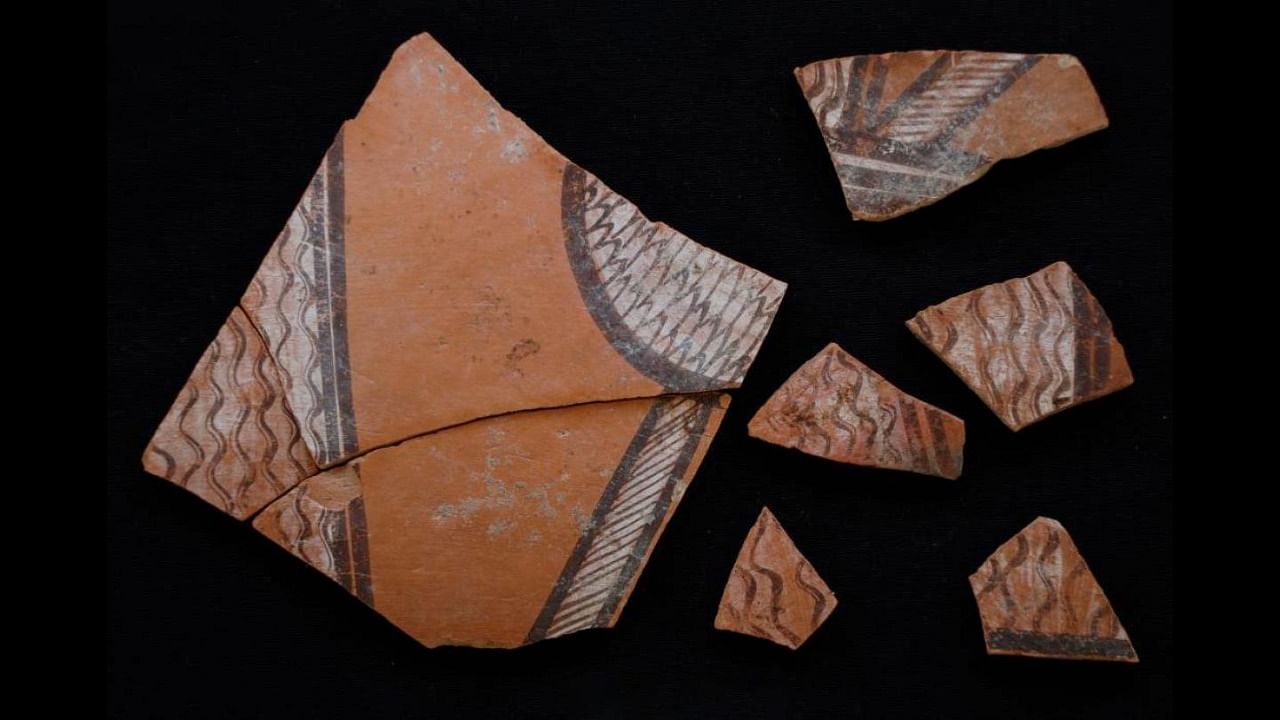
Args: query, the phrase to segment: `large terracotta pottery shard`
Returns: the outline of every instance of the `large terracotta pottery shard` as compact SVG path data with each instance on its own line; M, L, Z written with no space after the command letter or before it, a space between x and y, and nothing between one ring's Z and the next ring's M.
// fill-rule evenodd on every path
M832 613L838 603L835 595L799 551L771 512L765 507L743 544L724 591L714 623L716 628L758 637L795 649L805 642Z
M906 323L909 329L947 364L1014 431L1067 408L1124 389L1134 381L1123 350L1102 307L1065 262L1057 262L1029 276L983 287L923 310Z
M373 449L445 427L515 411L638 397L728 389L740 385L776 312L786 285L709 249L664 225L647 220L633 204L563 157L496 101L430 36L422 34L401 45L358 114L343 126L245 293L235 323L221 334L253 336L243 358L232 344L204 357L158 431L144 464L240 518L255 512L309 473L308 463L326 469ZM211 395L207 378L265 348L265 359L247 386Z
M1074 56L956 51L915 51L846 57L815 62L794 71L827 144L852 215L858 220L887 220L932 203L981 177L995 162L1064 143L1108 126L1107 116L1083 67Z
M978 604L989 654L1022 655L1034 657L1139 662L1136 652L1106 597L1067 532L1057 520L1040 517L995 551L969 580Z
M452 428L371 453L306 480L254 518L255 528L341 585L425 645L516 646L615 623L653 547L696 470L729 402L726 395L680 395L509 414Z
M801 367L767 400L747 426L751 436L813 455L852 464L916 472L951 479L959 477L962 468L965 431L963 420L904 393L833 342Z

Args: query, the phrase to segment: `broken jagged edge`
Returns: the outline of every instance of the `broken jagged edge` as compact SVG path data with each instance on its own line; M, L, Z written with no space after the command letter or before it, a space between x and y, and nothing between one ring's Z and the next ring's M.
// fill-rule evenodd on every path
M937 355L988 405L1011 430L1017 431L1057 413L1128 387L1134 380L1126 355L1102 306L1066 262L1057 262L1028 276L982 287L922 310L906 323L911 332Z
M795 76L816 119L841 183L847 205L855 220L887 220L935 202L982 176L995 162L1064 143L1107 127L1109 120L1083 67L1074 56L957 51L915 51L846 57L815 62L795 70Z
M1136 663L1138 658L1127 634L1098 583L1064 527L1056 520L1040 517L995 551L969 579L980 613L988 653L1046 658L1114 661Z
M356 118L345 124L240 302L204 354L144 453L144 466L238 518L251 518L263 533L355 594L423 643L509 647L615 622L651 550L713 437L729 398L715 391L739 387L778 309L786 285L700 245L667 226L647 220L635 206L562 156L496 102L432 37L422 34L400 46Z
M799 648L828 618L837 606L837 598L796 546L772 513L765 506L744 541L725 587L714 624L715 628L765 639L794 650Z
M819 457L856 465L914 472L949 479L958 479L963 465L964 421L902 391L833 342L794 372L757 412L748 425L750 436Z

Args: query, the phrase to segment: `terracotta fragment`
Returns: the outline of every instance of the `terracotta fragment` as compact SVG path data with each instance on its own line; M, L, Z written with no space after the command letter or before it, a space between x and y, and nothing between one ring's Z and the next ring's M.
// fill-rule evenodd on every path
M1057 262L1031 275L980 288L921 311L906 324L914 335L933 350L1014 431L1075 405L1110 394L1132 384L1133 378L1123 349L1113 332L1111 323L1099 303L1065 262Z
M1136 652L1106 597L1066 530L1056 520L1039 517L990 556L981 568L968 578L980 611L988 654L1049 658L1139 662Z
M961 419L906 394L832 342L802 366L770 397L748 424L750 436L824 458L857 465L909 471L951 479L959 477L963 462L964 424Z
M613 626L655 544L702 459L728 404L727 395L703 394L620 401L508 414L451 428L368 454L303 482L256 517L253 525L269 538L343 586L423 644L513 647L586 629Z
M145 470L180 485L220 509L240 519L247 518L301 480L316 472L317 466L305 443L267 349L245 313L235 308L203 355L143 454Z
M267 355L253 390L237 388L239 406L211 400L208 410L252 422L252 432L211 417L183 391L156 433L152 447L169 453L171 462L149 449L143 464L242 518L284 492L309 472L276 469L287 458L327 469L376 448L442 428L514 411L665 394L722 390L740 385L778 308L786 285L706 248L661 223L649 222L634 205L564 157L501 106L430 36L422 34L399 47L357 116L344 124L242 299L236 327L250 333ZM209 463L234 463L234 479ZM202 364L191 381L201 388L206 370Z
M826 621L838 603L834 594L796 547L769 509L765 506L745 540L729 577L715 620L715 628L762 638L796 650Z
M981 177L997 161L1056 146L1107 127L1108 119L1084 68L1074 56L957 51L915 51L846 57L815 62L794 71L826 142L854 220L887 220L934 202Z

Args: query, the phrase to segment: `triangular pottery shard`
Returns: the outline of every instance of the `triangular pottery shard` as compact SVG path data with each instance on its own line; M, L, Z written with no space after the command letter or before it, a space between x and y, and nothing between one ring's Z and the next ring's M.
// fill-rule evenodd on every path
M962 468L965 431L963 420L906 394L833 343L798 369L769 399L749 422L749 434L765 441L840 462L866 466L909 471L951 479L959 477Z
M796 76L826 142L853 218L860 220L887 220L934 202L981 177L995 162L1067 142L1106 127L1109 121L1082 64L1071 55L949 51L916 51L856 56L819 61L794 70Z
M718 629L759 637L795 649L805 642L831 614L837 605L837 598L797 548L767 506L762 511L742 546L721 599L714 625Z
M495 101L434 39L424 33L400 46L356 117L343 125L243 297L201 359L144 452L144 466L237 518L251 518L260 531L382 613L423 643L509 647L613 623L716 430L729 398L717 392L741 385L777 310L786 285L645 218L634 205L562 156Z
M1065 261L1055 263L1029 276L983 287L922 310L906 324L913 334L939 356L993 410L1008 427L1015 431L1067 408L1113 393L1134 383L1124 352L1102 307Z
M978 604L989 654L1014 655L1048 658L1098 660L1137 663L1138 658L1128 636L1100 587L1063 526L1056 520L1040 517L999 548L969 580Z

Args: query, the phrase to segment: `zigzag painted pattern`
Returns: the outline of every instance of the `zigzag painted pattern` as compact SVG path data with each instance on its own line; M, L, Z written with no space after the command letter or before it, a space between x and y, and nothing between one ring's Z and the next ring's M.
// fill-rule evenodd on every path
M569 163L565 168L563 212L568 249L585 303L615 348L636 367L672 391L703 391L737 386L750 366L780 304L785 284L698 244L665 225L652 223L631 203L585 171Z

